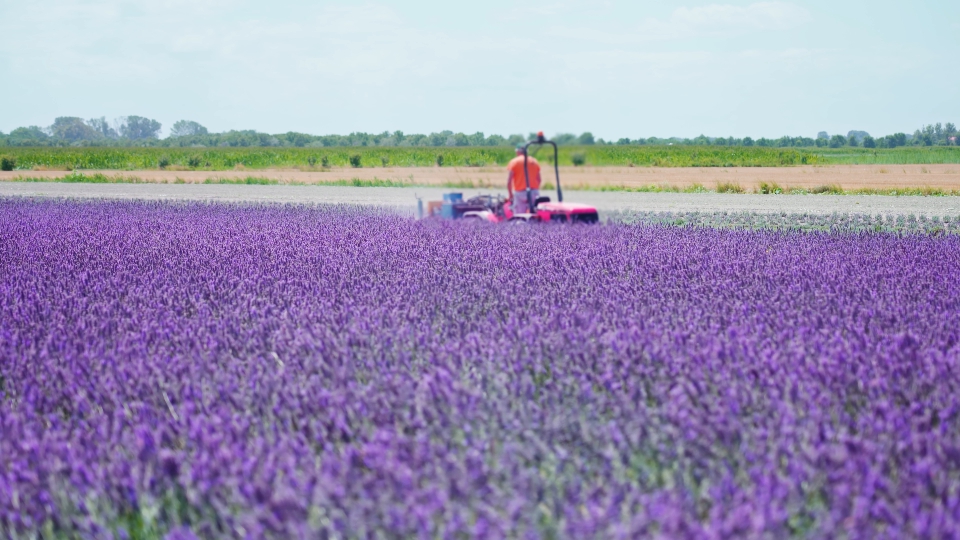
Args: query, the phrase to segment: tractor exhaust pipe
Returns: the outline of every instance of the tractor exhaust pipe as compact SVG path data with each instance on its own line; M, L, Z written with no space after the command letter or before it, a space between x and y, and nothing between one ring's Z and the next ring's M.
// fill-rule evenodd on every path
M563 198L559 174L558 145L554 142L546 139L542 131L537 134L537 139L529 142L523 147L524 159L524 169L526 185L526 194L528 201L528 208L532 211L534 207L531 190L528 166L528 148L532 145L536 145L541 146L545 144L549 144L553 146L554 152L554 160L556 180L557 198L557 202L562 202Z

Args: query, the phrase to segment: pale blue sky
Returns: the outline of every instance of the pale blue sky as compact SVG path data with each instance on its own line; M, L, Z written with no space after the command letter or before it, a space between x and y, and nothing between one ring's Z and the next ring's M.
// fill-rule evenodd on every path
M31 124L48 126L56 116L107 117L135 114L160 119L166 133L176 119L193 119L213 130L250 129L271 132L300 131L315 134L392 131L427 132L448 129L470 133L591 132L605 138L663 136L814 136L820 130L836 133L860 128L876 135L912 130L925 123L960 120L960 3L956 0L631 1L595 0L448 2L387 0L366 2L272 0L0 0L0 132Z

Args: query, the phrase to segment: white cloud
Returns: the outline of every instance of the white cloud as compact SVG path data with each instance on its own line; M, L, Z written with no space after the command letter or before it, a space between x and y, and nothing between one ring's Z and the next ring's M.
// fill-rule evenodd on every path
M15 84L0 88L0 98L19 100L22 113L10 123L48 122L45 117L69 114L83 116L142 114L157 117L166 125L185 116L203 122L211 129L254 128L269 130L347 131L385 125L411 130L409 123L395 120L452 108L437 104L460 95L458 107L477 105L479 94L508 96L536 84L537 74L526 70L510 81L488 80L483 74L502 71L503 60L519 49L530 49L530 43L512 36L461 35L444 28L419 24L400 11L381 4L285 4L267 9L251 0L159 0L45 0L41 2L0 3L0 20L16 21L0 34L0 63ZM457 116L440 123L453 128ZM346 127L323 127L336 120Z
M121 81L133 79L138 83L156 83L176 76L221 75L228 79L247 78L246 85L257 85L272 77L290 81L307 74L334 84L389 85L394 75L425 76L436 73L462 53L483 45L415 28L393 10L374 4L299 9L299 13L273 19L257 16L250 7L218 0L169 0L145 2L126 0L57 0L42 6L27 1L0 9L4 19L18 22L0 36L0 55L7 56L18 71L34 73L48 81L58 79L69 81Z
M592 23L569 29L539 30L523 38L500 35L460 35L441 29L419 27L395 10L380 4L325 5L259 11L252 0L50 0L42 2L17 2L0 6L0 18L14 22L0 36L0 54L11 64L15 73L28 74L52 84L95 82L106 84L168 84L178 78L193 81L193 88L215 83L221 89L230 84L258 87L270 86L281 95L314 86L326 94L361 95L370 88L403 85L456 86L455 74L470 80L478 73L504 71L503 59L530 48L542 36L572 38L615 49L645 41L732 34L767 29L782 29L809 19L807 11L786 1L760 2L746 6L720 5L676 9L667 18L642 20L633 31L619 33ZM515 9L509 16L552 15L597 10L596 3L585 0L558 0ZM583 65L606 65L623 57L618 51L594 51L594 59ZM669 64L687 56L677 53L661 67L657 56L644 56L659 73L669 71ZM534 78L526 69L508 76Z
M47 125L54 116L149 115L168 125L184 117L199 121L211 129L253 128L276 132L290 129L318 133L392 129L423 131L446 129L504 132L529 129L602 131L625 126L652 134L665 132L649 124L655 120L681 133L711 129L711 117L722 133L750 120L755 125L787 126L786 114L803 125L815 109L835 116L852 115L850 97L876 93L877 99L859 105L868 117L885 105L906 103L896 98L913 79L935 66L947 49L862 48L856 33L831 36L832 29L810 24L788 35L782 31L811 21L805 0L696 0L715 4L696 7L668 8L652 18L633 3L583 0L532 0L532 9L524 11L519 3L493 2L499 6L452 5L442 10L399 0L323 0L280 0L268 4L251 0L0 0L0 64L6 77L0 88L0 101L13 104L0 119L0 130L31 124ZM780 107L751 112L755 104L765 100ZM926 107L950 110L949 96ZM749 40L720 41L731 36L750 36ZM829 42L833 51L810 49ZM514 12L498 8L504 5L518 6Z

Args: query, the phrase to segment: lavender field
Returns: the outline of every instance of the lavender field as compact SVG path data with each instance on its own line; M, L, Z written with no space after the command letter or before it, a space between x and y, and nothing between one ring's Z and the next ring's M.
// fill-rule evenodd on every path
M59 201L0 199L0 536L6 538L464 538L955 537L960 530L960 240L956 235L736 230L654 224L534 227L422 222L358 208Z

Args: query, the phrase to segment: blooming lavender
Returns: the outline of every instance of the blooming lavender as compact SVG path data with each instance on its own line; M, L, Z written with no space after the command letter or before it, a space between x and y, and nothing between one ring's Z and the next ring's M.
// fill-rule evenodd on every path
M655 224L682 226L739 229L834 232L881 232L905 234L925 234L935 236L951 234L960 235L960 220L955 216L930 216L907 214L874 215L858 213L804 214L789 213L721 212L689 212L619 211L608 213L608 219L622 223Z
M452 222L422 222L357 208L6 200L0 210L0 535L133 538L592 537L942 537L960 534L960 340L960 240L955 236L731 230L650 225L570 226L501 226Z

